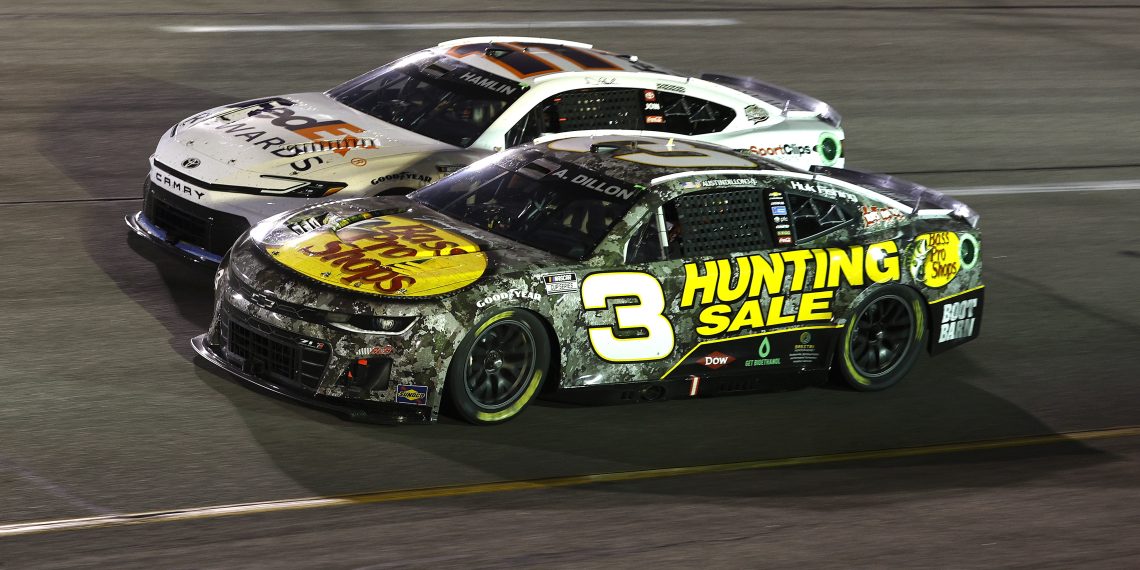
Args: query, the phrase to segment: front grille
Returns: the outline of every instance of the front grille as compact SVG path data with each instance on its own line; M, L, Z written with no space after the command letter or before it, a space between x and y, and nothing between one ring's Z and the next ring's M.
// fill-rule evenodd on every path
M241 216L216 211L161 190L148 178L144 192L144 213L150 222L166 232L168 240L175 242L183 242L195 245L218 255L224 255L238 238L250 227L246 219Z
M277 383L302 387L315 390L318 386L329 359L328 343L303 338L257 321L242 322L228 316L221 321L222 344L226 349L227 359L245 372L255 377Z

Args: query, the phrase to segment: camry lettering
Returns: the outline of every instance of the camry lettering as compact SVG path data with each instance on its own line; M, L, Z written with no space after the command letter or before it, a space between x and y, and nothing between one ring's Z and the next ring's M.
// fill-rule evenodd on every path
M178 192L195 197L200 200L204 197L205 192L196 188L189 184L182 181L159 172L154 172L154 179L155 182L173 191Z

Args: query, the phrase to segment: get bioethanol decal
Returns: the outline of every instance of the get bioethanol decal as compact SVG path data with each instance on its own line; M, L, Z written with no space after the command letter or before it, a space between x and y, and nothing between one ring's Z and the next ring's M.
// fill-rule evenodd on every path
M282 245L266 246L266 251L280 263L308 277L332 286L368 294L408 297L433 296L457 290L478 280L487 270L487 258L477 245L463 236L419 221L397 216L383 216L366 219L338 229L328 229L303 235Z

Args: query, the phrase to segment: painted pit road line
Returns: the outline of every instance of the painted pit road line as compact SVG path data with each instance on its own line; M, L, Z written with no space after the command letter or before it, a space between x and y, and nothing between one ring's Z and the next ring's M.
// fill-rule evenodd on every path
M211 25L192 25L160 26L159 30L175 33L238 33L261 32L289 32L390 31L514 29L599 28L690 27L711 27L732 26L739 23L737 19L723 18L710 18L700 19L686 18L682 19L630 19L594 20L470 22L376 23L312 24Z
M0 538L59 531L92 529L154 523L207 519L228 516L261 514L295 510L394 502L517 491L561 488L601 483L616 483L684 476L883 459L892 459L1053 444L1140 436L1140 426L1122 426L1102 429L904 448L852 452L751 461L525 480L519 480L384 491L356 494L279 500L66 519L0 525Z

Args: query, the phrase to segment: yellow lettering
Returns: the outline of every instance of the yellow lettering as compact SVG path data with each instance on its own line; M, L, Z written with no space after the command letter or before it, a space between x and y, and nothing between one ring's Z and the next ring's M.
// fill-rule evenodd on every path
M899 280L901 276L897 244L892 241L885 241L868 246L865 259L866 273L870 280L876 283L882 283Z
M859 287L864 285L864 251L862 247L856 245L849 252L836 248L828 248L828 252L831 263L827 275L827 288L836 288L840 286L840 273L852 287Z
M703 275L698 272L697 264L691 263L685 265L685 283L680 307L690 307L694 305L696 291L701 291L700 305L710 304L715 300L715 296L718 277L717 263L713 261L705 261Z
M785 296L772 296L768 308L766 321L768 326L774 326L796 322L796 315L784 315L783 311Z
M780 253L772 253L770 262L761 255L753 255L749 257L752 275L751 284L748 296L753 298L761 296L761 288L770 295L780 292L783 284L785 272L785 264Z
M751 276L751 267L746 258L735 258L731 259L721 259L716 261L719 273L716 292L717 298L720 302L730 303L742 297L747 291ZM737 268L737 275L735 287L731 286L732 276L732 265L734 261Z
M815 269L812 289L820 289L824 288L829 266L827 251L822 249L814 249L813 252L815 260Z
M782 253L784 261L793 263L793 277L790 292L796 292L803 291L806 271L806 262L813 257L811 250L793 250Z
M798 322L823 320L827 321L831 320L833 315L830 309L834 294L834 290L827 290L805 293L801 295L797 319Z
M764 326L764 321L760 304L758 299L751 299L744 302L733 319L732 324L728 327L727 332L736 332L743 328L752 328L757 329Z
M730 325L731 321L727 314L731 312L731 308L727 305L711 305L703 309L698 318L703 325L696 327L696 331L699 335L706 336L711 336L721 334Z

